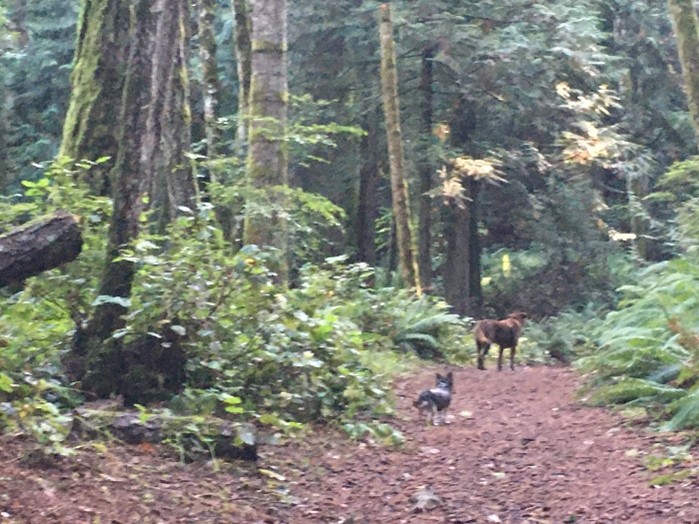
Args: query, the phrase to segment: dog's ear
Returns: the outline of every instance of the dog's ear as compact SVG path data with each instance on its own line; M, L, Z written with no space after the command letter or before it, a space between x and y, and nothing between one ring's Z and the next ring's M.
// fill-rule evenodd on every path
M443 377L440 373L436 373L436 380L439 381L444 379L446 377Z
M446 377L447 381L451 384L453 384L453 372L449 371Z

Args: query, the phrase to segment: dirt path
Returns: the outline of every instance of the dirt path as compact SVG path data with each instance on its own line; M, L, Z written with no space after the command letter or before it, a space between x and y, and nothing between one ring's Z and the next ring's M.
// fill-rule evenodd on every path
M415 421L411 402L419 390L433 385L434 373L426 371L398 385L399 406L406 419L399 425L409 440L404 451L390 452L370 447L356 449L346 454L345 446L309 449L308 462L314 466L313 476L302 475L295 490L304 501L289 516L291 522L337 522L342 517L354 517L355 522L388 523L411 523L434 522L467 523L505 522L509 523L562 522L699 523L699 505L697 498L699 478L695 477L660 487L652 487L649 482L660 473L648 471L643 465L649 454L663 455L660 437L624 428L620 416L601 409L582 408L573 398L579 383L576 374L568 369L542 368L519 368L515 373L466 369L456 370L452 422L449 426L427 427ZM410 497L427 486L443 503L431 511L417 512Z
M86 449L85 453L48 468L28 467L18 460L28 444L5 436L0 439L0 524L37 523L221 523L230 524L287 523L291 524L320 523L553 523L699 523L698 475L660 487L651 487L650 480L673 469L651 472L645 466L651 456L665 457L667 444L678 445L682 437L668 435L669 442L640 428L630 429L619 415L600 409L582 408L573 397L579 383L575 372L558 368L519 368L515 373L455 369L455 390L451 424L433 428L417 421L411 403L417 392L434 384L434 370L427 370L397 383L399 426L408 440L401 450L347 442L334 433L320 432L304 442L264 448L258 467L242 464L226 465L220 472L212 472L209 464L183 465L163 456L162 448L109 446L107 450ZM410 497L427 487L442 503L430 510L418 511ZM699 472L697 459L682 464Z

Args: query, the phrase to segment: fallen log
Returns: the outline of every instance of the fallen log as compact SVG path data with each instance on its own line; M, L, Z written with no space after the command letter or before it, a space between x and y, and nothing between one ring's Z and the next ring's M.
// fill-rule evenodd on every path
M129 444L157 443L170 442L178 448L182 461L189 462L203 458L208 459L215 457L227 460L257 461L258 457L258 444L276 441L273 435L263 435L250 423L228 421L216 417L194 416L182 416L155 411L146 414L137 411L113 409L108 402L98 401L74 410L72 424L69 435L70 440L81 440L98 439L110 436Z
M75 259L81 251L82 245L81 232L77 218L68 212L60 211L53 215L37 219L14 229L0 236L0 288L18 282L47 270L60 266Z

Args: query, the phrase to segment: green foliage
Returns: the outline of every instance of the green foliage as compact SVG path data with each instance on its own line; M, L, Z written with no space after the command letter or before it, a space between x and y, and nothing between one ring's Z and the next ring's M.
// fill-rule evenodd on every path
M545 318L540 321L528 323L521 344L521 355L531 364L539 364L553 362L560 364L569 364L581 357L590 353L595 347L595 334L603 320L603 316L607 311L605 307L591 302L588 306L577 311L571 309L561 312L558 316Z
M97 277L94 268L101 267L106 239L106 226L111 206L109 199L90 196L85 186L78 182L79 177L97 163L84 161L76 164L63 159L43 168L43 176L35 182L24 181L25 194L0 200L0 230L4 231L28 220L58 210L70 209L80 217L83 240L83 252L76 261L27 280L20 291L0 297L0 367L3 371L0 377L0 402L7 402L12 409L0 410L0 425L20 426L43 442L59 445L67 434L69 421L58 412L57 405L74 405L78 398L77 393L65 387L59 356L69 347L73 330L85 317Z
M697 426L697 397L691 388L699 378L699 316L696 305L699 288L699 264L693 258L683 258L653 265L638 274L638 284L625 286L620 289L623 295L617 311L611 312L596 330L599 350L577 362L583 370L593 373L593 385L598 387L591 396L595 403L669 404L666 415L672 417L667 427L673 429Z
M20 180L34 180L42 175L42 168L32 164L51 160L57 151L69 94L69 76L73 55L77 14L77 3L58 0L39 0L16 5L18 10L24 9L25 13L15 13L14 8L8 9L8 18L14 22L15 33L9 52L0 53L0 68L2 83L0 93L5 92L7 131L6 151L0 150L0 158L5 157L10 175L8 179L14 189Z
M650 401L658 403L666 403L684 397L686 393L682 388L676 388L648 380L627 377L614 384L605 385L595 390L589 400L594 405L617 404L627 404L633 401L637 403L642 403Z
M70 315L85 315L86 305L92 299L90 295L92 288L96 286L98 275L94 267L101 267L106 239L107 226L111 212L111 199L91 195L88 188L81 180L86 178L90 170L104 163L108 159L102 158L95 161L85 160L74 162L63 157L49 163L35 165L42 170L42 176L35 182L26 180L22 182L23 195L14 195L0 199L0 230L6 230L28 220L60 210L64 211L68 210L80 219L83 242L82 254L77 261L67 265L61 270L55 270L46 274L49 279L43 277L30 281L40 290L46 287L55 296L75 295L70 301Z
M695 388L692 392L673 402L668 407L668 411L672 418L662 428L673 431L699 427L699 388Z
M431 300L427 296L411 303L405 298L403 308L407 302L409 306L399 316L397 311L393 312L397 319L395 326L396 332L393 338L394 343L401 347L409 349L424 357L438 358L444 358L440 342L450 328L456 326L466 326L468 319L462 319L457 315L448 312L449 308L447 303Z
M197 212L177 219L165 239L145 237L122 256L139 266L126 328L116 335L127 343L144 335L158 337L163 325L180 334L187 354L187 391L173 404L188 412L227 411L231 416L250 417L283 428L293 421L362 419L391 413L390 378L379 357L401 340L415 341L418 333L429 335L436 346L444 326L457 320L444 312L445 307L411 298L405 292L377 293L368 286L374 272L366 265L347 265L344 258L328 259L321 265L308 264L299 269L296 288L280 289L265 264L271 255L254 246L246 246L234 254L215 223L212 206L203 204Z

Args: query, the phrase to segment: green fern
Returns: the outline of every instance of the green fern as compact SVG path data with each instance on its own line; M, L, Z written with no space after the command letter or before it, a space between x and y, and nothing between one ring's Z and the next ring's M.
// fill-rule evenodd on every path
M402 315L396 317L395 328L394 343L399 346L407 346L422 356L442 356L439 347L438 337L445 327L461 323L459 316L446 312L447 307L444 303L431 301L424 297L410 304Z
M635 401L642 401L636 403L667 402L677 400L686 395L686 391L682 389L672 387L645 379L630 378L626 378L619 382L603 386L597 389L590 398L589 402L593 405L616 404L625 404Z
M673 431L694 428L699 428L699 388L691 393L676 401L670 404L668 409L670 413L674 413L673 418L662 427L666 430Z

